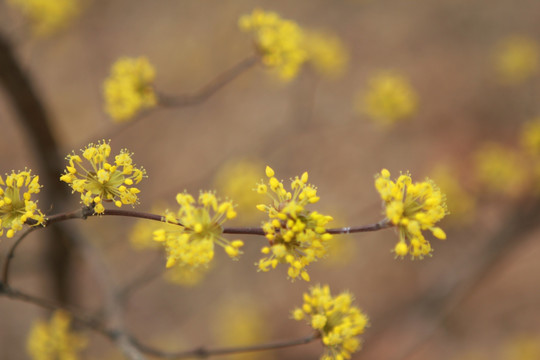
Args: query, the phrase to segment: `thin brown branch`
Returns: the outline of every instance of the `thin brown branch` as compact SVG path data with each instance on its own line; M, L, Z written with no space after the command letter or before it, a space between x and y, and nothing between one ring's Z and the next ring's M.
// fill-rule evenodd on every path
M25 230L13 244L9 250L3 265L2 276L2 282L4 286L8 286L9 284L9 272L11 260L14 256L14 254L16 249L25 237L29 235L29 234L37 228L33 227L32 227Z
M302 338L277 342L247 346L228 347L224 348L208 349L201 347L192 350L180 352L167 352L156 349L137 342L135 343L141 351L142 351L146 354L166 359L202 358L206 358L212 356L243 353L250 352L265 351L278 349L302 345L310 343L319 338L318 332Z
M23 301L53 311L62 309L70 312L73 321L89 328L93 330L112 341L118 344L119 339L128 343L134 351L161 358L168 359L180 359L193 357L200 358L206 358L212 356L271 350L303 345L310 343L319 338L319 334L315 333L303 338L255 345L210 349L201 347L191 350L179 352L167 352L144 344L138 340L122 331L107 328L104 324L94 319L87 316L80 315L77 311L55 303L20 291L7 286L0 286L0 294L12 299Z
M163 94L159 94L158 98L159 105L166 107L181 107L195 105L199 104L205 101L235 79L240 75L251 68L256 64L257 64L260 58L257 54L253 54L235 65L231 68L218 76L200 90L192 94L189 94L177 96L170 96Z

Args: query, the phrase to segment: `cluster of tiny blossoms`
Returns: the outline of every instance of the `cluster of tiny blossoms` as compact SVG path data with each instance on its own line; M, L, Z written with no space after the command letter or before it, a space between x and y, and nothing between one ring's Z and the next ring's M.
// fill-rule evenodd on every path
M366 93L361 96L358 107L360 112L367 114L370 118L382 124L389 125L413 115L417 109L418 105L418 96L405 76L395 73L395 72L384 71L375 75L369 79L369 87Z
M166 222L179 225L178 230L174 230L162 228L154 231L154 240L164 244L167 254L167 260L166 267L170 268L176 264L185 264L196 267L201 265L206 266L214 257L214 243L222 246L231 258L237 258L241 253L240 249L243 245L242 240L234 240L230 242L222 236L223 230L222 225L226 220L235 218L237 214L232 203L228 201L219 202L214 192L201 192L196 202L190 194L184 193L177 194L176 200L180 207L177 213L167 213L165 217Z
M106 111L115 121L127 121L133 118L142 109L155 107L157 103L157 98L152 85L155 77L155 70L146 57L132 58L126 58L118 59L112 66L110 76L104 81L104 93L106 104Z
M430 254L432 250L430 243L423 237L422 230L430 230L436 238L445 239L446 235L442 229L434 225L447 215L446 197L434 183L428 179L423 182L413 183L409 174L402 174L395 182L390 179L390 173L387 169L383 169L380 174L376 176L375 185L385 205L386 218L399 229L399 240L394 249L396 256L403 256L410 254L412 258L421 259L425 256Z
M257 9L250 14L241 16L238 23L241 30L245 32L252 32L254 35L255 44L264 64L277 70L280 77L284 80L289 80L295 77L303 63L307 61L308 55L303 47L304 33L300 26L293 21L282 19L277 13L264 11Z
M79 358L78 353L86 347L87 343L86 338L70 332L70 325L71 319L69 314L61 310L57 310L53 315L49 324L42 321L35 322L29 334L27 341L27 351L33 360L75 360Z
M267 166L266 171L268 183L260 183L257 188L257 192L261 194L268 194L272 201L269 205L261 204L256 207L260 210L268 214L269 220L263 223L263 229L270 245L263 248L262 253L270 256L260 259L257 267L262 271L267 271L271 268L275 268L278 263L289 263L288 276L292 279L299 277L309 282L309 276L305 268L312 262L323 257L327 253L328 241L332 239L332 235L326 232L326 224L332 220L331 216L323 215L315 211L306 211L306 205L316 203L319 199L314 186L307 184L309 174L305 171L302 176L294 179L291 184L292 193L284 189L283 184L274 175L274 170Z
M8 3L19 9L24 16L30 21L34 35L39 36L47 36L68 25L74 17L76 17L80 11L80 4L78 0L8 0Z
M322 341L325 346L325 353L321 356L320 360L337 360L350 359L352 354L360 349L361 344L357 336L363 333L368 324L368 317L356 307L351 304L353 299L350 293L345 292L333 297L328 286L326 285L322 287L320 285L310 288L310 292L303 295L304 303L301 308L297 308L293 311L292 315L295 320L308 320L310 326L320 333Z
M5 181L0 175L0 236L3 235L4 229L8 229L6 235L9 238L13 237L16 232L22 229L24 223L31 219L36 223L32 225L42 224L44 221L44 216L37 207L37 202L31 200L31 196L40 192L39 177L32 175L30 170L16 172L14 170L10 175L6 174Z
M74 153L66 157L69 163L64 174L59 179L69 184L75 192L81 193L81 199L85 206L94 206L94 211L99 214L105 211L103 201L112 201L118 208L127 203L133 205L137 203L140 190L132 185L138 184L147 174L143 168L136 168L132 162L132 154L126 149L122 149L119 154L115 156L114 163L108 161L111 151L110 143L103 141L96 144L90 143L82 152L82 156L91 165L86 167L82 158Z

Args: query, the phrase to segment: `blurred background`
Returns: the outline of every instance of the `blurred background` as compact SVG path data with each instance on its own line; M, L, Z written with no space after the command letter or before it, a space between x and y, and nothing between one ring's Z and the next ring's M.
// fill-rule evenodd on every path
M441 225L448 235L446 241L432 239L433 255L422 260L396 259L391 251L398 239L394 229L337 238L329 258L308 267L312 284L329 284L334 294L347 290L354 294L358 306L369 315L371 324L364 336L363 350L353 355L355 359L540 359L540 249L537 204L539 183L534 151L529 151L523 134L540 115L540 52L540 2L533 0L449 0L429 1L355 0L267 1L89 0L81 4L80 14L62 29L48 36L34 36L23 14L7 0L0 3L0 32L9 42L47 108L62 156L85 147L88 143L110 138L113 154L125 147L134 153L135 164L145 167L149 177L140 183L140 211L173 207L176 193L213 189L240 202L235 225L258 226L263 218L244 203L259 203L254 195L240 191L264 178L264 167L269 164L283 181L307 171L322 200L313 209L336 218L335 226L371 224L382 219L381 201L373 185L374 176L386 167L395 176L408 170L418 182L431 176L447 194L450 214ZM311 334L308 325L290 319L290 311L301 304L309 283L286 280L286 266L264 274L255 270L265 238L243 236L245 253L237 263L218 250L212 267L194 284L185 284L181 274L161 274L165 264L164 253L132 235L136 220L108 217L73 222L104 257L112 282L120 288L142 277L144 281L125 301L125 326L134 336L164 350L178 351L203 345L210 348L296 338ZM113 62L123 56L146 56L156 69L155 89L170 96L193 93L254 52L252 36L238 30L238 18L256 8L273 11L305 28L337 37L343 49L337 52L342 69L330 77L307 64L293 81L284 82L259 63L202 103L191 107L157 108L134 123L116 123L104 112L103 83ZM0 172L27 167L39 174L40 164L27 134L2 87L0 94ZM46 298L55 298L43 255L45 230L33 233L18 249L11 271L11 285ZM0 359L25 359L25 341L33 320L50 314L32 305L0 297ZM91 266L76 250L70 265L70 302L90 314L100 310L104 299ZM398 98L410 103L403 116L377 118L370 109L369 96L377 97L375 76L388 73L399 77ZM261 359L317 359L323 348L316 342L304 346L228 358ZM91 340L83 359L121 359L111 342L81 327ZM66 209L77 209L79 198L65 185ZM2 262L14 239L0 240ZM58 213L54 204L39 202L46 214Z

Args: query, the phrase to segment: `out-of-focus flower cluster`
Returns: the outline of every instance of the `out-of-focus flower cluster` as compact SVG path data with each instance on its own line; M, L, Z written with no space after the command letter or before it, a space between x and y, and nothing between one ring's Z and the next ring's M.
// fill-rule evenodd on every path
M535 75L540 68L540 47L535 41L527 37L521 36L510 36L500 41L495 52L494 59L494 64L496 73L500 82L508 84L517 84L521 83Z
M237 214L232 203L228 201L219 202L214 192L201 192L197 201L188 193L177 193L176 200L180 208L177 213L168 212L165 217L166 222L179 225L176 229L162 228L154 231L154 240L164 244L167 254L167 261L166 266L170 268L176 264L186 265L194 267L207 265L214 258L214 244L220 245L231 258L236 258L242 253L240 249L244 243L240 240L229 241L222 236L223 230L222 225L226 220L235 218Z
M261 220L260 212L255 209L256 205L260 203L264 197L252 190L254 186L260 179L260 169L262 165L259 161L243 159L245 160L236 160L230 161L224 164L217 173L214 181L217 191L229 198L234 199L236 205L235 209L240 215L244 223L255 220Z
M319 32L306 31L293 21L281 18L277 13L256 9L250 14L241 16L238 23L241 31L253 33L255 45L262 58L263 64L271 68L275 68L281 79L287 81L295 78L305 62L312 62L316 70L324 75L334 77L342 73L347 64L348 56L344 46L337 37Z
M317 286L311 287L309 293L304 293L303 297L304 303L300 308L294 309L292 315L295 320L307 320L312 328L320 332L322 341L325 346L325 353L321 356L320 360L337 360L350 359L352 354L360 349L361 345L360 341L357 336L363 333L368 324L368 317L352 304L353 299L351 294L344 292L335 297L331 295L330 290L328 285L322 286Z
M23 228L23 224L28 220L32 220L36 223L31 225L38 225L44 223L44 216L37 207L37 201L31 200L32 195L40 192L39 177L32 175L30 170L16 172L14 171L10 174L6 174L5 179L0 176L0 236L4 234L4 229L7 229L6 236L9 238L13 237L15 233Z
M528 176L522 155L517 151L505 146L492 142L484 143L481 147L477 149L474 155L475 171L477 180L483 185L485 191L495 192L507 195L517 195L522 191Z
M73 19L80 13L81 6L78 0L7 0L8 3L19 10L28 20L31 24L32 32L37 36L45 36L50 35L59 30L68 26Z
M399 240L394 249L395 254L402 257L408 254L414 259L421 259L432 252L431 245L422 234L422 230L430 230L436 238L445 239L447 234L439 227L434 225L447 215L446 197L435 183L428 179L426 181L413 183L410 174L401 174L395 182L390 179L390 173L387 169L383 169L380 174L376 176L375 185L384 203L386 218L398 228Z
M108 161L111 151L110 143L103 141L96 144L90 143L81 153L86 162L78 155L74 153L67 156L69 164L60 179L70 185L74 192L79 192L83 203L87 206L94 206L95 212L99 214L105 211L103 201L112 201L118 208L125 204L135 204L139 201L137 195L140 191L136 186L146 175L146 171L142 168L136 168L132 161L132 154L127 149L123 149L115 157L114 164Z
M394 71L381 71L371 77L368 81L368 89L360 95L356 106L359 112L367 114L371 119L384 125L390 125L398 121L412 116L417 110L419 101L416 93L406 77Z
M152 85L155 78L155 70L146 57L132 58L125 57L117 60L112 66L110 76L104 81L104 93L107 113L116 121L127 121L132 119L139 111L156 106L157 102L157 98Z
M269 219L263 223L263 228L270 245L263 248L262 253L268 256L260 260L258 264L259 271L268 271L279 263L285 263L289 264L288 275L292 280L300 277L309 282L309 276L306 270L306 266L327 254L328 242L332 239L332 235L326 232L326 225L332 220L331 216L323 215L315 211L306 210L307 205L319 202L316 189L313 185L308 184L308 173L306 172L300 177L293 179L291 185L292 192L285 190L284 186L274 175L274 170L267 166L265 171L269 181L258 184L257 191L261 194L268 194L272 201L269 205L260 204L256 207L267 214Z
M69 314L61 310L57 310L53 315L49 323L41 321L36 321L33 326L29 334L27 341L27 346L28 354L35 360L75 360L79 359L79 352L83 350L87 345L87 339L80 335L70 332L70 326L71 318Z

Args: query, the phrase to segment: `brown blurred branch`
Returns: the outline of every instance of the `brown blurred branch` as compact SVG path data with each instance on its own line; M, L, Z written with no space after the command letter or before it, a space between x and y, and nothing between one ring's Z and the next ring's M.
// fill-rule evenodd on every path
M166 107L182 107L196 105L205 101L235 79L240 75L251 68L258 63L260 58L257 54L253 54L238 63L231 68L219 75L198 91L194 93L176 96L171 96L164 94L159 94L158 99L159 105Z
M261 351L271 350L302 345L310 343L319 338L320 334L316 333L297 339L247 346L241 346L213 349L209 349L201 347L191 350L179 352L166 352L144 344L128 334L121 329L110 329L101 323L92 318L81 315L76 311L59 305L53 302L37 297L33 296L7 286L0 285L0 294L12 299L20 300L52 311L56 310L63 309L69 312L75 322L85 326L93 330L119 345L124 350L133 351L129 352L124 351L124 354L131 356L131 359L144 359L140 353L166 359L199 358L206 358L211 356Z
M414 333L414 337L406 349L396 349L395 355L392 359L405 359L414 354L418 348L430 339L440 327L476 288L490 273L500 261L510 254L513 249L520 245L527 234L540 227L540 202L534 200L517 204L510 212L510 214L482 248L473 254L468 254L458 262L442 276L434 282L432 286L411 300L390 311L386 311L383 319L373 319L374 327L368 336L376 341L367 341L363 354L368 358L372 358L371 349L377 349L378 342L381 347L388 339L384 333L393 334L396 329L406 332L406 328L414 324L421 324L423 331Z
M29 73L19 62L9 41L0 32L0 86L4 87L6 95L11 103L19 121L28 139L26 145L32 148L40 166L41 182L48 190L41 196L46 208L51 207L54 199L57 208L61 208L58 200L63 199L67 189L58 180L62 165L62 158L59 153L59 147L52 130L52 125L41 96L34 85ZM46 234L48 238L46 260L52 273L55 296L63 303L67 303L69 298L69 282L71 251L70 242L60 229L54 228Z

